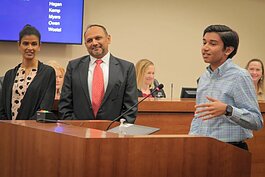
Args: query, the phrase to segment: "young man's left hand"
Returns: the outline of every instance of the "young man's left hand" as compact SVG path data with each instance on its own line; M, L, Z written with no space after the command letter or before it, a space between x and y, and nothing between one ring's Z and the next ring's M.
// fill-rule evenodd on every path
M227 104L224 103L216 99L207 96L206 98L210 101L209 103L205 103L197 105L195 105L196 110L195 113L199 115L198 117L203 119L204 120L212 119L212 118L220 116L224 114L225 114L226 110Z

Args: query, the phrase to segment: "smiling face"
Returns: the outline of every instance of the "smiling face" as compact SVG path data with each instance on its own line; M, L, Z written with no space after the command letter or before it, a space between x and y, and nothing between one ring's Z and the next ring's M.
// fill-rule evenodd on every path
M89 28L88 28L84 36L85 38L85 44L88 51L90 55L98 59L100 59L105 56L108 52L108 46L110 43L111 39L110 35L106 34L106 33L101 27L97 26L93 26Z
M262 66L260 62L256 61L251 61L253 62L250 62L247 69L249 72L251 76L254 83L257 84L260 79L262 78L263 74Z
M149 65L146 69L144 75L144 80L143 78L144 85L146 85L150 86L154 81L155 68L154 65Z
M203 45L201 49L203 60L204 58L204 62L209 63L211 67L212 70L214 70L224 63L228 57L228 56L233 50L233 48L232 47L228 47L224 48L224 44L220 37L218 33L214 32L208 32L210 33L206 33L203 38Z
M39 38L35 35L25 35L21 40L18 47L21 54L22 54L23 60L32 60L36 59L36 55L40 50L40 45Z

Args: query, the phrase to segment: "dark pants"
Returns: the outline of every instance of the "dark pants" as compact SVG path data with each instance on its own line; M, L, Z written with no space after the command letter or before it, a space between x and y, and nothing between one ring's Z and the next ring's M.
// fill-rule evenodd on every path
M242 142L227 142L230 144L240 148L248 151L248 146L246 142L240 141Z

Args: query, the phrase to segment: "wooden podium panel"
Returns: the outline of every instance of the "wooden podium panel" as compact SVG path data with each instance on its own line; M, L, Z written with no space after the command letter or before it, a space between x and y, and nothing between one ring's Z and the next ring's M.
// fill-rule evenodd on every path
M160 131L154 134L188 134L190 128L191 122L194 116L194 111L195 99L176 99L172 100L166 99L156 99L150 98L139 105L139 111L138 116L136 120L136 124L156 127L160 128ZM249 149L252 154L252 177L265 177L265 157L264 153L265 147L265 130L264 128L258 131L253 131L254 137L246 141L248 142ZM259 105L264 121L265 119L265 101L259 101Z
M142 177L146 176L159 177L164 176L171 177L203 177L207 176L224 177L229 177L233 176L242 177L249 177L251 156L249 152L211 138L182 135L160 135L138 136L121 136L103 131L77 126L68 122L64 123L50 123L46 124L28 120L22 121L0 121L0 132L2 136L0 140L0 176L7 177L93 177ZM98 126L97 123L91 123L90 126ZM74 123L82 124L82 121Z
M176 100L163 99L165 98L160 99L148 98L147 100L139 104L138 111L138 115L135 123L141 125L151 126L160 128L160 131L155 134L188 134L190 127L191 122L194 116L195 106L195 99L180 99Z

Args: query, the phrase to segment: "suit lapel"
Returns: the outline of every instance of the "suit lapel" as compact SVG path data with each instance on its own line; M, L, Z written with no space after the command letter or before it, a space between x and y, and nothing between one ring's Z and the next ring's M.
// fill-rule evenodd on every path
M79 77L82 88L89 103L91 106L90 95L89 97L88 81L88 70L90 61L90 57L88 56L84 58L81 62L78 70L79 72Z
M11 104L7 104L7 109L6 114L9 115L10 115L10 119L12 119L12 113L11 109L12 95L13 87L16 76L18 69L21 65L20 63L19 65L15 67L15 68L12 72L10 80L10 82L12 83L8 84L7 88L6 97L6 102Z
M109 79L107 88L103 99L102 104L106 101L112 90L114 86L117 82L120 70L119 67L119 63L116 59L116 58L111 55L110 55L109 72Z
M11 81L13 81L9 84L8 84L6 96L7 101L6 99L6 102L11 104L7 104L7 108L6 113L8 115L10 115L10 119L12 120L12 113L11 109L12 99L12 94L14 82L16 75L16 71L17 71L16 69L12 75Z

